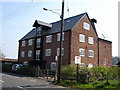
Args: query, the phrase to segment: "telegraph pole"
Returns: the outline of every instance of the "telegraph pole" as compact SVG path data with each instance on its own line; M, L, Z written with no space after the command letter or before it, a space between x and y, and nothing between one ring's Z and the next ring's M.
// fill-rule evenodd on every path
M57 75L57 83L60 83L61 73L61 66L62 62L61 64L62 58L62 54L63 42L63 38L62 40L63 35L64 23L64 0L62 0L62 12L60 17L61 19L61 25L60 38L60 49L58 61L58 68L57 72L58 70Z

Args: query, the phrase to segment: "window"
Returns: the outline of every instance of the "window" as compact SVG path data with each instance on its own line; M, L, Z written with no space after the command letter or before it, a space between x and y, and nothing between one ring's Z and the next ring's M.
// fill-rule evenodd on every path
M24 48L25 44L25 41L22 41L22 45Z
M40 49L41 38L37 38L37 42L36 40L37 44L36 43L38 49L39 47Z
M79 34L79 41L81 42L85 42L85 35L81 34Z
M21 57L24 57L25 53L23 50L21 53Z
M51 62L51 70L55 71L57 69L57 65L56 62Z
M52 42L52 35L48 35L50 36L46 36L46 43L48 43Z
M28 45L31 46L32 44L32 39L29 39L28 41Z
M57 41L60 41L60 35L62 34L58 33L57 36ZM63 33L62 40L64 40L64 31Z
M94 38L92 37L88 37L88 43L90 44L94 44Z
M60 48L57 48L57 56L61 55L60 54ZM61 54L63 57L64 53L64 48L62 48L62 54Z
M79 55L83 57L85 56L85 49L81 48L79 50Z
M37 31L36 35L38 36L42 34L41 33L42 27L38 27L37 29L36 27L36 33Z
M51 56L51 49L46 49L45 54L45 56Z
M83 22L83 28L87 30L90 30L90 24L89 24L85 22Z
M94 51L93 50L89 50L88 53L88 57L94 57Z
M40 60L40 50L36 50L36 60Z
M28 51L28 57L32 57L32 51Z

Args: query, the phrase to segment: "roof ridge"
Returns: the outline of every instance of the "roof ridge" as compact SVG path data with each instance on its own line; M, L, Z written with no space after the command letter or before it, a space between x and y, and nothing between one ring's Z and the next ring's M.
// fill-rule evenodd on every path
M88 12L83 13L76 15L63 19L66 20L72 18L79 16L83 14L83 15L87 13ZM49 24L52 24L56 23L62 20L60 20L56 21Z

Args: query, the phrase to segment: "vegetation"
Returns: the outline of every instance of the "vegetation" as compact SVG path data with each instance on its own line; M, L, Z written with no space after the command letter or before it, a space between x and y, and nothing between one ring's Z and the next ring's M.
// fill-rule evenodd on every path
M17 70L15 73L22 75L35 76L36 76L36 67L35 66L31 66L27 65L29 66L24 66Z
M101 88L99 89L104 88L116 88L116 90L120 88L120 84L119 86L118 81L114 80L110 80L108 84L107 84L105 80L103 81L95 81L91 83L85 84L79 82L79 83L66 80L62 80L58 85L65 86L63 87L77 88Z
M12 65L10 64L4 64L3 62L2 67L2 72L11 72Z
M19 67L21 68L16 71L11 71L12 67L13 64L4 64L3 62L2 67L2 72L10 72L22 75L32 76L36 76L37 74L37 67L35 66L27 65L29 66L25 66Z
M60 83L58 84L66 87L77 88L118 88L116 89L120 88L120 83L118 82L120 78L119 76L120 72L119 73L120 69L120 68L116 67L110 67L98 66L91 68L83 67L79 67L79 79L81 80L78 80L78 83L76 77L77 77L76 70L76 66L74 65L70 65L68 66L63 66L61 70L61 77L62 79Z

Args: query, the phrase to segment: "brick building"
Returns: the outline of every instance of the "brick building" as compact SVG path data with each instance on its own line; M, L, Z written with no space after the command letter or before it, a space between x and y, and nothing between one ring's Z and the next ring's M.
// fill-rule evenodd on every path
M87 13L82 13L82 14L68 18L64 19L63 47L62 50L62 65L76 64L75 63L75 56L81 56L81 64L84 65L94 65L92 66L102 65L111 66L112 64L112 43L111 41L104 33L100 32L101 31L97 29L97 21L94 19L90 19ZM22 38L19 41L19 51L18 60L20 63L24 63L29 62L33 64L37 64L41 66L41 68L50 68L51 64L52 64L56 63L56 59L58 55L59 57L60 38L60 26L61 22L60 21L54 22L49 24L38 20L36 20L33 25L34 28L27 34Z

